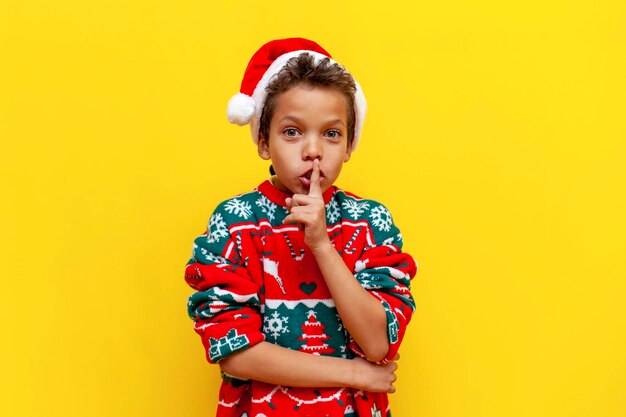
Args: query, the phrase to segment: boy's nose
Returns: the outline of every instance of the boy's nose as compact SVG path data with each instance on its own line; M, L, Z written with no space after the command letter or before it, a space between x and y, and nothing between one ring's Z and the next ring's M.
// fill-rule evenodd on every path
M304 147L303 152L303 159L307 160L322 159L323 153L322 146L318 138L312 138L307 140Z

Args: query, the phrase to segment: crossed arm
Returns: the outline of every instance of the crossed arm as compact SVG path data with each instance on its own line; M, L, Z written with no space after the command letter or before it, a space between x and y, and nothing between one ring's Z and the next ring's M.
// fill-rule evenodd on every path
M395 360L384 365L377 365L360 358L348 359L326 356L319 356L289 349L264 341L242 351L233 354L218 363L224 373L242 379L251 379L272 384L299 387L351 387L373 392L396 392L393 383L396 379L395 373L397 366Z

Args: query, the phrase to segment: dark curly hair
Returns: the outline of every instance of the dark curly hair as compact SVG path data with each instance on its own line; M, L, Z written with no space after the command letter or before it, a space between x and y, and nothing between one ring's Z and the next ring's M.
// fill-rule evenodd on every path
M348 143L352 143L354 138L355 122L355 99L356 85L352 76L339 64L330 62L329 58L325 58L316 64L312 55L308 53L303 53L298 56L289 59L285 65L271 80L266 90L267 94L264 107L261 114L259 131L263 138L269 140L270 123L278 100L281 94L298 85L304 84L308 86L333 88L339 91L346 97L347 107L347 135Z

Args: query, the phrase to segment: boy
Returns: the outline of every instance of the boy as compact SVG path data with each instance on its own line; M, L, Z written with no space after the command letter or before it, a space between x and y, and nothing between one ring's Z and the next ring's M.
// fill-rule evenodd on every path
M375 201L361 199L332 185L358 144L365 115L365 100L358 83L317 44L305 39L295 38L272 41L257 50L247 67L240 93L231 99L228 110L229 121L242 125L249 123L260 157L271 162L272 177L252 191L220 203L210 218L206 232L194 240L193 254L186 267L185 281L197 291L189 297L188 311L202 340L210 363L219 363L223 377L217 413L218 417L323 416L390 416L387 394L394 392L397 351L415 306L408 287L417 267L410 255L401 252L402 238L387 209Z

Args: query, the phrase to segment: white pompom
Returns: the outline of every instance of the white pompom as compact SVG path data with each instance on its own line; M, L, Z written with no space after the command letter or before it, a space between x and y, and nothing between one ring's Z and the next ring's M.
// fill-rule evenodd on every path
M241 93L238 93L229 100L227 108L227 115L229 122L240 126L248 124L252 119L255 109L255 104L253 99L249 96Z

